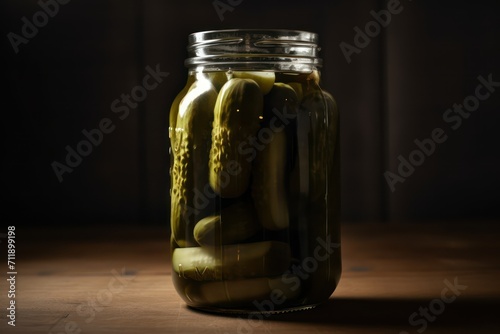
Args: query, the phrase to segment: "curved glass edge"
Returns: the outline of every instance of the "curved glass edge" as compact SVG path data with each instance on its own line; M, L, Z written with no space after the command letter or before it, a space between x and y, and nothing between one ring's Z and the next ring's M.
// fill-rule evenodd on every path
M323 60L317 56L321 48L317 45L318 35L311 32L296 30L273 29L229 29L225 30L216 30L197 32L188 36L188 57L185 62L185 66L189 68L200 65L210 65L223 64L225 69L230 69L235 66L249 69L252 63L270 70L271 64L275 70L287 70L294 71L296 64L321 67ZM308 71L304 69L298 71Z

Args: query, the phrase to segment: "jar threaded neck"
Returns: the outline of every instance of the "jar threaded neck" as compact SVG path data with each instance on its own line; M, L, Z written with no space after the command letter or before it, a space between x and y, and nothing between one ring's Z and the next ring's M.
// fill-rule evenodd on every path
M318 56L320 49L317 44L318 35L310 32L294 30L266 29L232 29L228 30L218 30L198 32L189 35L188 54L189 58L184 62L188 68L203 67L217 70L240 69L269 70L308 72L322 66L322 61Z

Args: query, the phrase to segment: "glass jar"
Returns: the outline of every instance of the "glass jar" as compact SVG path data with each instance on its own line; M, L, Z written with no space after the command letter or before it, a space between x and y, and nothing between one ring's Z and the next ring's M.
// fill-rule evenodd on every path
M339 222L340 190L339 116L336 103L332 96L320 88L320 73L321 61L318 57L317 34L303 31L237 29L194 33L190 35L186 65L189 69L187 84L171 105L169 135L171 146L171 242L174 286L188 306L214 312L249 313L270 313L311 308L327 300L337 286L341 271Z

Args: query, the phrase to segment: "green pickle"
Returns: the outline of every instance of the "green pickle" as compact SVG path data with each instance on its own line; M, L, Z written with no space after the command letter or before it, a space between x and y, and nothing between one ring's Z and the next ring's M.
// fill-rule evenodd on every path
M210 167L210 185L220 197L232 198L240 196L247 190L251 174L251 165L249 161L241 156L240 145L256 134L262 114L263 104L263 97L258 84L252 79L234 78L225 83L218 95L214 110L214 116L212 140L209 163Z
M262 94L265 95L269 93L273 87L275 80L275 72L253 71L233 71L228 73L228 76L234 78L241 78L254 80L258 85L261 90Z
M211 140L211 124L213 120L213 109L216 100L217 94L209 80L199 80L194 82L179 104L174 133L170 141L173 146L173 161L171 173L171 225L173 238L177 244L185 246L196 245L193 234L195 223L201 218L213 210L214 203L201 206L197 205L196 196L203 193L204 187L208 182L208 152Z
M222 87L228 80L228 75L224 72L208 72L210 73L206 73L207 78L209 79L214 86L217 91L219 92Z
M209 307L213 305L218 305L221 307L243 307L248 306L248 300L258 301L262 300L266 301L272 296L280 300L292 300L297 298L300 294L300 287L292 286L283 281L281 276L269 277L248 279L207 282L199 284L188 284L184 290L186 301L198 303L199 305ZM300 280L297 276L291 275L290 279L295 280Z
M201 246L224 245L240 242L251 237L260 230L260 226L257 220L252 203L248 201L240 201L235 204L221 210L219 214L209 216L204 218L197 223L194 229L194 237Z
M175 146L175 140L174 136L177 120L179 105L182 100L189 90L191 86L196 80L194 76L189 76L185 86L177 95L171 105L169 116L169 137L172 142L172 146Z
M290 249L288 244L276 241L266 241L262 242L247 243L210 247L188 247L175 249L172 256L173 267L176 274L180 277L187 279L202 281L208 281L226 279L230 280L234 279L275 276L280 274L288 268L291 260Z
M283 130L274 134L272 139L257 156L253 172L252 196L255 202L256 211L260 222L264 228L271 230L280 230L289 227L289 214L287 201L285 184L286 145L286 135Z
M330 94L321 90L318 70L305 73L280 71L219 71L191 72L187 86L171 106L169 134L172 148L171 182L172 276L176 289L189 306L219 312L270 312L314 306L327 300L340 280L339 218L340 204L339 116L336 102ZM255 305L273 305L265 310L259 310Z

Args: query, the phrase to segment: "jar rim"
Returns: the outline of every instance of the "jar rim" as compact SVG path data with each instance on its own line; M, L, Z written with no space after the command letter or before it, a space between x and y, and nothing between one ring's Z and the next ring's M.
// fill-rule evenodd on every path
M320 49L318 45L318 34L309 31L285 29L251 29L234 29L210 30L191 33L188 37L188 58L185 62L186 67L203 66L221 66L225 68L242 67L263 67L270 70L278 69L294 70L298 65L303 71L305 66L314 69L322 66L322 60L317 56Z

